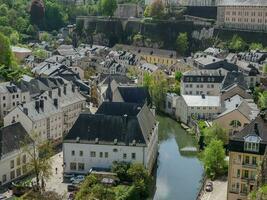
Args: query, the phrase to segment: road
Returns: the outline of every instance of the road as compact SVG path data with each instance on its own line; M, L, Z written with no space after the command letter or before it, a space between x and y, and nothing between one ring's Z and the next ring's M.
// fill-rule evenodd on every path
M52 157L52 175L46 183L46 191L54 191L59 194L65 197L66 197L67 193L67 184L65 183L63 183L63 166L62 168L63 162L63 153L61 152ZM56 169L57 167L57 171L56 173Z
M220 180L217 180L213 181L213 191L211 192L204 192L203 197L202 195L201 200L226 200L227 198L227 181Z

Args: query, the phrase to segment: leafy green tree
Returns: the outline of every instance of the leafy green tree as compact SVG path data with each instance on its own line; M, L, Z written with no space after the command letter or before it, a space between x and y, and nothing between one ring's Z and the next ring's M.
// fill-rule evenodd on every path
M112 172L116 173L118 177L121 181L129 181L129 177L127 173L127 171L130 167L130 163L124 162L114 162L112 166Z
M219 140L213 139L205 149L203 154L203 158L202 159L204 163L204 168L206 173L208 177L213 178L215 178L223 174L226 166L225 157L225 152L223 146L223 142Z
M224 145L225 144L229 143L228 142L228 135L227 130L226 130L217 124L215 123L210 127L208 127L204 129L205 144L207 145L210 144L210 143L213 139L222 141Z
M19 41L20 38L18 37L20 37L18 32L16 31L12 32L12 34L10 36L10 41L12 45L16 45Z
M229 49L236 52L240 51L244 51L246 48L246 42L239 36L238 35L234 35L231 40L229 44Z
M21 144L23 151L24 152L29 156L29 160L27 166L27 170L33 172L36 178L36 185L37 189L41 189L42 187L44 190L44 185L39 183L41 182L44 183L44 181L49 179L52 174L52 166L51 159L50 159L53 154L53 148L52 143L48 141L44 142L41 141L37 134L33 133L32 132L31 136L34 142L32 145L24 145L29 143L26 141L30 139L29 138L24 141L21 142Z
M11 66L12 60L12 53L11 51L9 39L1 33L0 34L0 45L1 43L0 48L0 65L3 65L8 67Z
M179 34L176 41L177 49L177 50L181 55L185 55L188 50L189 46L188 38L187 33L179 33Z
M260 43L251 43L249 47L250 50L263 50L264 48L262 44Z
M52 41L52 36L47 32L43 32L40 37L40 40L43 41L49 42Z
M150 17L158 19L161 19L164 15L164 10L165 8L163 3L162 0L157 0L153 1L152 5L151 3L149 10L150 8Z
M182 72L178 71L175 73L175 80L180 82L183 75Z
M114 13L117 8L117 1L115 0L100 0L99 3L99 11L103 14L101 15L109 16L113 16Z
M151 17L151 6L149 5L147 5L144 12L144 16L147 17Z
M41 59L42 60L46 58L47 56L47 54L45 50L41 49L34 49L33 54L37 59Z
M261 109L266 109L267 107L267 91L262 91L264 92L259 93L259 99L258 97L259 103L259 105Z

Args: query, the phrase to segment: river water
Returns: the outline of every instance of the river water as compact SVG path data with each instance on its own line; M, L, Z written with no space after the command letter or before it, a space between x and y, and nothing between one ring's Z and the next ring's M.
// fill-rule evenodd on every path
M197 153L192 151L197 146L195 139L184 131L177 122L165 116L159 116L158 121L160 122L159 129L159 152L157 172L156 179L156 191L154 196L154 200L195 200L197 196L199 189L201 186L201 181L203 174L203 167L201 163L197 157Z

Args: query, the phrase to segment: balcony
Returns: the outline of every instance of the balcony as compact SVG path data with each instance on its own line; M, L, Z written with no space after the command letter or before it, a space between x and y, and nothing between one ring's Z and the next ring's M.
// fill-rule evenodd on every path
M256 169L257 169L257 164L247 163L243 162L242 165L243 168Z
M228 192L235 194L239 194L239 191L236 189L232 189Z

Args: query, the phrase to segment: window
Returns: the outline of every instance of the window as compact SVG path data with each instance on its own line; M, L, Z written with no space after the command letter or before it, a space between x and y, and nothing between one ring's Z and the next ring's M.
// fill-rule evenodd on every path
M108 152L105 152L105 158L108 158Z
M16 98L15 97L15 95L12 95L12 99Z
M99 155L100 158L104 157L103 156L103 152L100 152Z
M83 156L83 151L80 151L80 156Z
M257 165L257 159L254 155L252 158L252 163L253 165Z
M240 169L238 169L237 172L237 178L241 177L240 176Z
M16 173L17 177L21 176L21 168L18 168L16 171Z
M13 169L14 167L14 160L11 160L10 163L10 168Z
M243 173L243 178L248 178L249 176L249 171L248 170L244 170Z
M84 171L84 163L78 163L78 170L80 171Z
M132 159L136 159L136 154L134 153L132 153Z
M245 159L244 164L249 164L250 158L249 160L249 156L245 156Z
M16 98L19 98L19 95L17 93Z
M91 157L96 157L96 152L95 151L91 151L90 154Z
M18 157L17 160L17 166L20 165L20 157Z
M7 97L3 96L3 100L7 99L5 98Z
M7 180L7 177L5 173L2 177L2 181L4 184Z
M6 107L6 105L7 104L3 103L3 107Z
M77 168L76 163L71 162L70 165L70 170L76 170Z
M10 172L10 178L11 180L15 178L15 171L14 170Z
M118 152L118 149L114 148L113 151L114 152Z
M123 159L127 159L127 154L125 153L123 153Z
M22 173L25 174L27 173L27 166L25 165L23 166L22 167Z
M72 154L73 157L75 155L75 151L73 149L71 154Z

